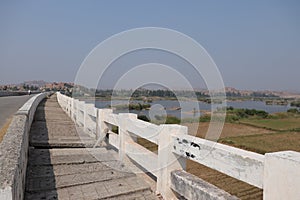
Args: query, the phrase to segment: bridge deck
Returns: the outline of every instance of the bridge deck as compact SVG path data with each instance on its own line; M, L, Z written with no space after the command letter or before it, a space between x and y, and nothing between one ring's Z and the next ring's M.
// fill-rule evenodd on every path
M34 121L31 127L30 134L30 145L26 179L26 188L25 199L117 199L157 199L147 183L138 176L126 168L126 166L117 160L115 152L107 147L95 148L81 148L87 145L89 147L93 144L94 139L85 134L77 128L71 120L60 107L58 103L55 94L48 99L44 100L39 106L36 112Z

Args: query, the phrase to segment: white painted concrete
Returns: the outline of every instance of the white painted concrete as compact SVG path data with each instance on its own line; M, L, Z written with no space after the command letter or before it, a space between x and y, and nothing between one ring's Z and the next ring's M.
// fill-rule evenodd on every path
M300 200L300 153L291 151L282 151L284 152L268 153L265 156L264 184L263 191L264 200L280 200L284 199L293 200Z
M158 136L161 128L157 125L151 123L136 119L137 120L132 120L131 122L127 124L127 129L129 132L146 139L153 143L158 144Z
M187 127L182 126L178 125L160 125L162 128L159 134L158 147L158 164L157 187L157 191L166 199L176 199L175 195L171 189L171 172L175 170L186 170L186 159L175 154L172 152L173 146L172 137L177 136L182 136L187 134Z
M243 150L207 140L186 135L187 136L182 136L174 137L173 140L174 145L173 148L173 152L177 154L219 171L237 179L248 183L257 187L262 188L263 184L264 156L259 154Z

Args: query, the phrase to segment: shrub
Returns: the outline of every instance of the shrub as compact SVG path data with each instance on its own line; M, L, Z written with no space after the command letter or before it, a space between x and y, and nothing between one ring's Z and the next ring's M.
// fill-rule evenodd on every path
M231 106L229 106L228 108L227 106L227 111L233 111L235 109Z
M240 118L238 116L234 115L226 115L226 117L225 121L228 122L235 122L239 120Z
M248 118L248 115L246 114L244 109L237 109L236 115L238 116L236 117L243 118Z
M263 110L249 109L234 109L234 110L229 113L231 113L235 114L237 118L241 119L243 118L247 118L251 116L257 116L263 118L267 118L269 114L267 114L269 113Z
M180 124L181 120L174 116L167 116L167 118L165 124Z
M294 108L289 109L287 111L288 113L292 113L296 114L299 113L298 109Z
M265 111L259 110L260 111L256 111L256 115L262 117L263 118L267 118L269 114Z
M146 115L138 115L138 119L148 122L150 121Z
M211 116L206 114L206 115L201 116L199 119L200 122L210 122L211 118Z
M112 130L111 131L117 134L118 134L118 126L112 126Z
M275 113L271 115L270 114L268 118L275 119L283 119L289 117L288 113L282 112L278 113Z
M160 121L165 119L166 117L162 115L155 115L154 117L155 119Z
M254 109L246 109L245 112L247 115L253 116L258 112Z
M152 106L149 104L133 103L128 104L130 105L125 104L113 106L117 109L115 110L128 110L126 109L133 110L139 110L148 109Z
M293 101L295 102L291 102L291 106L298 107L300 107L300 101Z

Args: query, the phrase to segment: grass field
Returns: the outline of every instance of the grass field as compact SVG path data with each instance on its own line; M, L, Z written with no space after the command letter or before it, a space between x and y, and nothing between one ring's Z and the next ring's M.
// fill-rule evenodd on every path
M225 123L222 132L219 138L223 138L237 136L241 136L263 134L274 133L274 131L258 127L250 126L242 124L234 123ZM181 124L188 127L188 131L189 135L191 135L202 138L205 138L209 125L209 122L202 122L198 123L189 123Z
M287 117L289 118L277 119L244 119L240 120L241 123L263 128L281 131L288 131L299 130L300 132L300 117L295 118Z
M231 123L225 123L222 132L220 136L220 138L229 138L239 136L244 137L242 136L261 135L275 133L274 131L256 127L241 124ZM209 126L209 122L203 122L199 123L186 123L182 125L189 127L188 128L188 134L191 135L202 138L205 138L205 136ZM151 151L157 151L157 145L148 141L148 140L142 138L138 138L138 143L140 144Z
M300 132L282 132L284 133L279 132L281 133L277 133L258 135L241 136L237 137L230 137L224 138L219 140L219 142L232 146L262 154L279 151L291 150L300 152Z
M219 142L247 150L263 154L268 152L272 152L288 150L300 151L300 131L294 131L300 129L300 118L289 118L287 119L251 119L243 120L242 124L234 123L225 123L222 132L220 136ZM197 137L204 138L208 128L209 123L199 123L195 123L183 124L188 127L190 135L196 135Z

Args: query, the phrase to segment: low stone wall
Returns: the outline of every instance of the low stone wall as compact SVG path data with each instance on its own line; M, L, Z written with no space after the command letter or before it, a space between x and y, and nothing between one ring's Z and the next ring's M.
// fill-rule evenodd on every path
M28 135L35 112L38 105L49 93L42 93L34 96L25 103L17 112L14 116L5 136L0 144L0 199L3 200L19 199L23 199L24 195L26 170L28 155L29 137Z

